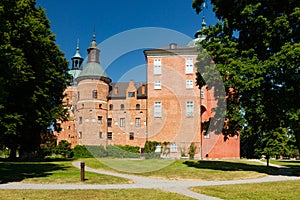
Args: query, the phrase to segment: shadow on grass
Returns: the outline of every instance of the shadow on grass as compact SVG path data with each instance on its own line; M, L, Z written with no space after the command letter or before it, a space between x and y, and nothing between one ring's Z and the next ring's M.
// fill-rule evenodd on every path
M44 160L43 162L39 161L40 162L24 161L12 162L10 161L0 162L0 184L11 182L18 182L23 180L27 178L40 177L46 177L52 174L53 171L60 170L65 170L69 167L65 167L64 165L54 164Z
M223 161L214 161L202 160L200 161L187 161L183 162L186 166L202 169L207 169L225 171L253 171L261 173L263 173L271 175L277 175L278 168L269 166L269 167L261 165L250 164L244 163L239 163Z

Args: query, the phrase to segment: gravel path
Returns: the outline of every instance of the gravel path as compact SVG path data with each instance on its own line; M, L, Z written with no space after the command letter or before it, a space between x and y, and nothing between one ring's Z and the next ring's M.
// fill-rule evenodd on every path
M86 166L84 171L88 171L103 174L125 178L130 179L135 183L129 184L65 184L34 184L14 183L0 184L0 189L41 189L41 190L45 189L58 190L62 189L67 190L72 190L79 189L83 190L94 189L131 189L135 188L156 189L172 192L184 195L195 199L212 200L218 199L219 198L212 197L197 193L193 192L187 188L190 188L188 187L203 186L237 184L255 183L266 182L280 181L291 180L300 180L300 177L290 176L284 176L280 175L274 176L267 176L262 178L242 180L218 181L206 181L174 180L165 180L154 178L145 177L127 174L123 174L114 172L110 172L102 170L97 169L93 169ZM80 162L73 162L73 165L78 168L80 168Z

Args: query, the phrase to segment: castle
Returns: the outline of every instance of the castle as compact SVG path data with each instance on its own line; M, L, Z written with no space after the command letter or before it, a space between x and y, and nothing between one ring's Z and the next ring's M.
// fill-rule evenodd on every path
M147 82L113 82L108 76L100 63L100 51L94 35L87 50L88 54L86 66L82 66L83 62L78 45L75 54L72 58L72 68L69 73L73 76L72 83L65 91L64 104L68 107L70 115L69 121L61 123L62 130L54 133L58 141L67 140L74 146L78 144L95 146L102 145L125 145L138 146L142 149L147 141L167 142L169 151L167 157L179 157L187 154L190 143L194 143L196 147L195 158L240 158L240 141L239 136L230 137L225 140L224 134L209 132L204 128L204 124L214 115L213 109L217 104L213 89L209 89L205 86L200 89L196 84L196 75L197 69L194 65L197 60L197 52L193 42L187 46L179 46L174 43L162 48L145 50L144 54L146 59L147 71ZM162 147L158 145L156 151L160 151Z

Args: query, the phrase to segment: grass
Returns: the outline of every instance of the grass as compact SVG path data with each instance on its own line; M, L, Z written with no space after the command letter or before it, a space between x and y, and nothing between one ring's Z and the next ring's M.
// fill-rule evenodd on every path
M180 179L192 179L212 181L213 180L228 180L245 179L262 177L268 174L274 174L278 169L274 167L267 167L259 163L251 161L243 160L214 161L208 160L199 161L187 160L176 160L171 163L167 160L167 164L162 168L156 170L139 173L137 175L152 177L157 177L165 179L169 179L173 180ZM117 171L114 169L110 168L110 165L105 165L106 161L101 160L99 161L95 159L84 159L87 166L94 168ZM133 173L133 172L137 165L139 168L146 167L150 162L154 162L150 165L154 165L158 161L152 160L135 160L131 170L125 171L127 173ZM113 163L113 166L124 165L124 162L128 162L126 167L129 168L131 161L125 161L121 159L111 159L110 163ZM160 167L164 164L159 163ZM164 160L160 160L160 162L164 162Z
M51 199L60 200L64 200L68 199L77 200L101 200L103 199L108 200L123 199L146 200L153 200L151 199L160 200L170 199L179 200L188 200L192 198L181 195L173 193L158 190L146 189L127 189L125 190L0 190L0 200L19 200L34 199L53 200Z
M195 187L191 189L198 193L204 194L216 197L227 200L234 200L238 199L251 200L258 200L262 199L266 200L270 199L271 200L277 199L286 200L298 200L300 195L300 181L299 180L295 181L288 181L270 182L266 183L244 184L233 185L213 186Z
M0 162L0 183L14 182L33 183L81 183L80 178L80 169L73 167L71 161L47 161L43 162ZM85 175L85 183L90 184L103 184L126 183L130 183L130 180L122 178L94 173L86 172Z

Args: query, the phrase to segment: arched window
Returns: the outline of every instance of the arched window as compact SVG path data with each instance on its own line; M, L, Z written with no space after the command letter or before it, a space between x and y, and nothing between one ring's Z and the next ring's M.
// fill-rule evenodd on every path
M136 104L136 110L140 110L140 104Z
M121 104L120 107L121 110L124 110L125 107L124 104Z
M113 110L113 104L110 104L109 106L109 110Z

